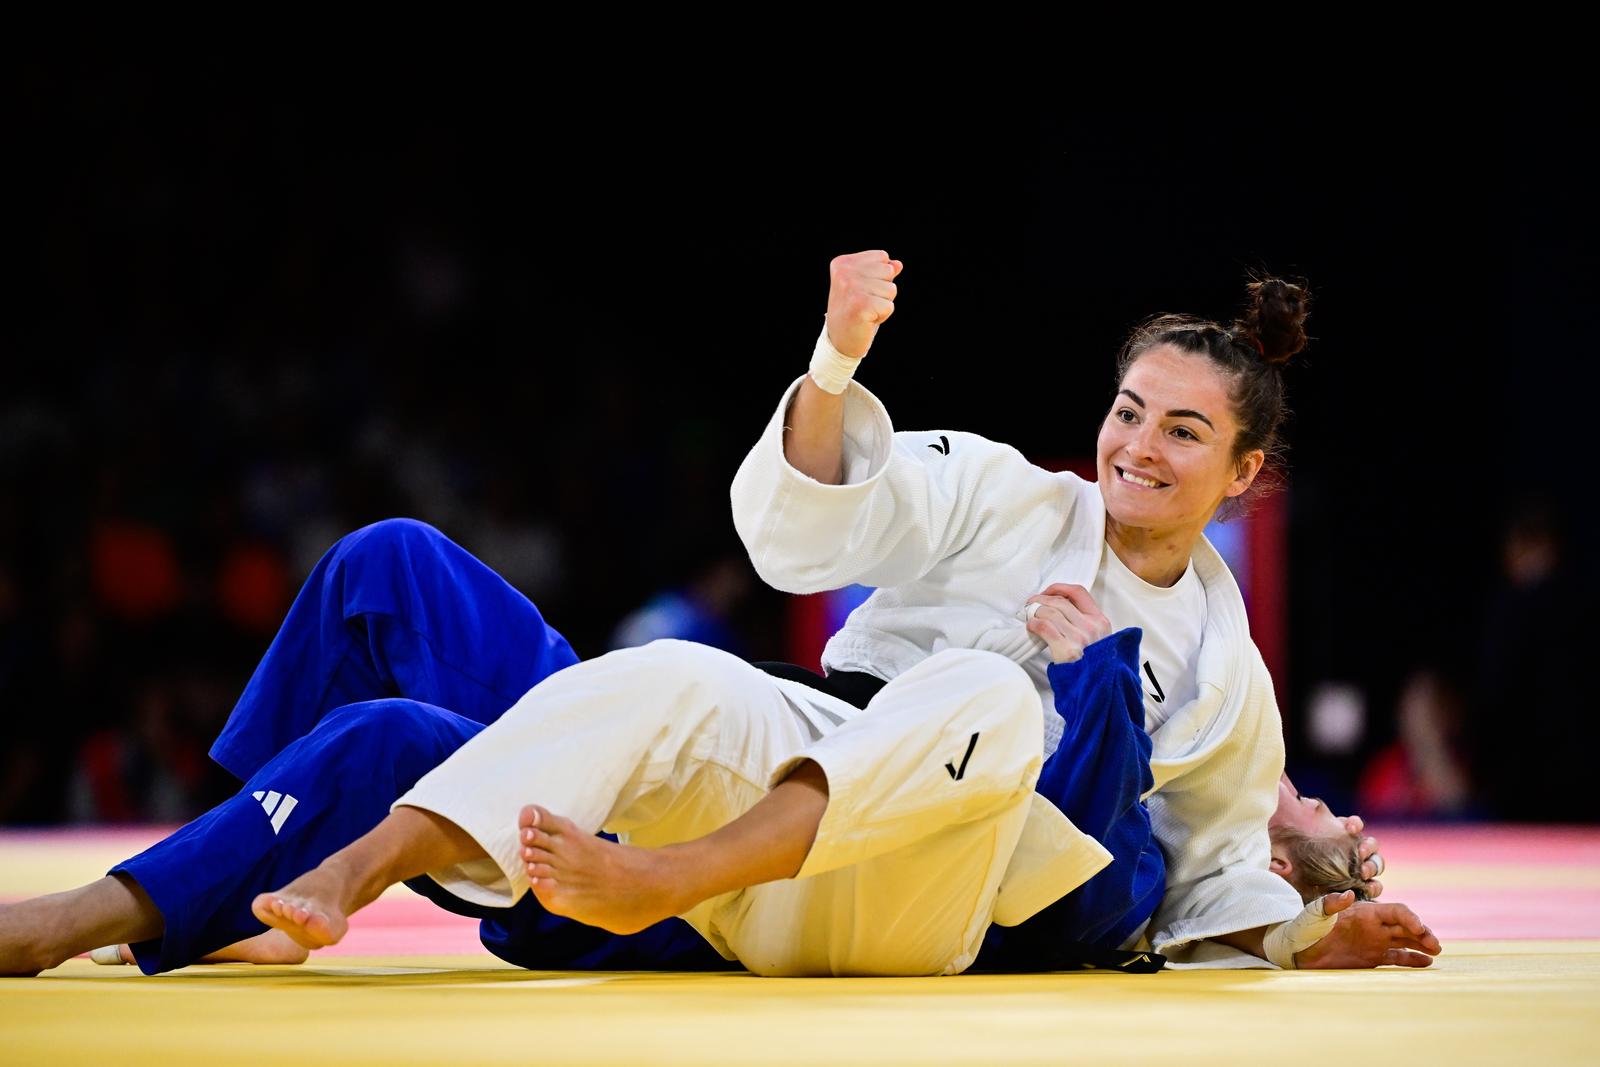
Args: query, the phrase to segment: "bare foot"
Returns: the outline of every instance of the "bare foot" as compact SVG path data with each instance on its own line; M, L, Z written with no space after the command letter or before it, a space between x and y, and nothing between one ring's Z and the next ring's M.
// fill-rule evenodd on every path
M308 949L291 938L283 931L274 929L231 945L203 958L200 963L240 962L261 965L297 965L305 962L309 955Z
M700 901L688 898L667 850L625 846L587 833L571 821L532 804L521 809L519 824L522 852L532 892L547 911L619 934L633 933L688 909Z
M252 912L261 921L285 934L296 943L308 949L325 947L339 942L347 932L351 893L347 880L325 863L278 890L258 895L252 903Z
M309 950L291 939L283 931L274 929L228 946L194 961L199 964L244 963L260 965L297 965L305 962L309 956ZM96 949L91 955L98 963L136 965L137 961L128 943L115 946L116 958L100 958L101 954L110 950Z

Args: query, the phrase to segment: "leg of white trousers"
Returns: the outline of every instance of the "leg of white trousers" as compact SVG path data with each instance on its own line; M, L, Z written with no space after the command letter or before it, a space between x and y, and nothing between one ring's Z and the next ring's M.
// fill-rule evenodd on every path
M708 647L677 641L658 641L642 648L622 650L563 670L543 681L395 803L435 812L467 831L491 858L429 874L458 897L495 906L510 905L528 889L516 821L521 806L533 802L571 819L588 831L609 830L636 844L654 846L695 838L729 823L765 795L772 769L811 740L798 716L769 676L735 657Z
M1030 680L1012 661L990 653L961 650L939 653L888 684L861 715L780 765L775 778L804 757L815 760L827 774L831 797L814 845L796 880L758 885L723 903L713 917L717 932L746 966L763 974L935 974L959 972L974 959L992 915L999 884L1027 817L1042 758L1043 728L1040 700Z
M813 846L798 876L804 878L897 850L941 828L986 818L1031 795L1043 760L1043 709L1033 684L1017 664L992 652L948 650L934 655L887 684L860 715L797 753L772 774L775 782L805 758L816 761L827 774L830 801Z

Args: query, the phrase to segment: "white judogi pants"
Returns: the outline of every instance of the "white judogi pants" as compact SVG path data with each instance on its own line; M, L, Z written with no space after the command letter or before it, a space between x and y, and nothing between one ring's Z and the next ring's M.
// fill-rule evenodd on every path
M634 846L659 846L700 837L738 818L802 760L812 759L825 771L831 796L812 848L798 876L714 897L682 916L724 956L766 975L910 975L959 973L974 960L992 915L999 884L1024 826L1042 760L1041 704L1030 680L1014 662L993 653L960 649L940 652L887 684L863 710L771 675L719 650L680 641L660 641L575 665L546 679L395 803L441 814L471 835L491 859L430 873L443 887L466 900L509 907L528 890L516 819L522 805L535 802L593 832L604 828Z

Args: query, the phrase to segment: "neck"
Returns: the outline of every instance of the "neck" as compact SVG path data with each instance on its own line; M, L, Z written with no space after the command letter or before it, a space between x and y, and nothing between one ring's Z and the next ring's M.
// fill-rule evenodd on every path
M1187 569L1194 546L1201 536L1205 525L1164 529L1131 527L1120 523L1108 513L1105 527L1107 545L1130 571L1149 584L1164 588L1172 587Z

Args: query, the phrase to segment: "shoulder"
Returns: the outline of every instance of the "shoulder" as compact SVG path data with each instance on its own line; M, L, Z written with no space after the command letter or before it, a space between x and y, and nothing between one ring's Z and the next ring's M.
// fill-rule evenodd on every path
M898 432L894 436L894 452L928 470L933 481L944 486L948 493L996 513L1015 514L1037 511L1055 516L1055 521L1070 521L1070 517L1102 506L1097 485L1070 472L1049 470L1032 462L1015 447L969 432L940 429Z
M1058 492L1065 492L1075 498L1090 495L1098 499L1098 486L1069 471L1051 471L1034 463L1015 447L971 432L945 429L896 431L893 436L894 450L925 465L964 471L981 470L990 475L1001 474L1011 481L1053 487Z

